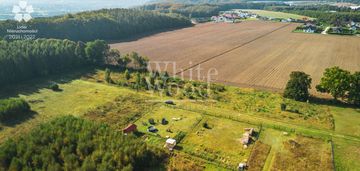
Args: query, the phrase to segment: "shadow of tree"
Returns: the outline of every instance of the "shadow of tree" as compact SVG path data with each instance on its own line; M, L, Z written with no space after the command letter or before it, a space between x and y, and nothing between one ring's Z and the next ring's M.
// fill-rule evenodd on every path
M309 100L310 103L320 105L325 105L337 107L346 108L359 109L360 107L360 106L358 106L351 104L344 102L346 101L334 100L336 99L323 98L312 96L311 96Z
M88 75L95 74L96 70L96 68L83 68L85 69L81 69L74 71L69 71L64 73L60 73L44 77L35 78L27 81L23 81L15 84L16 83L3 87L1 87L0 92L0 99L3 98L19 97L19 95L28 95L36 93L39 93L39 90L46 88L50 88L48 87L54 82L63 84L68 83L74 80L79 79L86 75ZM60 89L55 91L60 92L63 91Z
M16 114L16 118L6 119L5 119L1 121L2 125L10 127L13 127L26 121L30 119L33 119L38 113L34 111L29 111L31 112L24 113L17 115Z

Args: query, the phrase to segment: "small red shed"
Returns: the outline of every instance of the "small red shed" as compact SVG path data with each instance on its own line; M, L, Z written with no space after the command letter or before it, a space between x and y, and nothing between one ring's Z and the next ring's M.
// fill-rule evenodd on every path
M128 125L127 127L123 129L123 133L129 133L137 131L137 125L133 124Z

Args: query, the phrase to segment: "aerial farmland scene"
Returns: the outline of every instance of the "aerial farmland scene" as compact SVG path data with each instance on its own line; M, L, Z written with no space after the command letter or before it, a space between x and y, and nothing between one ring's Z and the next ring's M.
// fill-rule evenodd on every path
M48 0L0 0L0 171L44 170L55 171L204 171L360 171L360 0L293 1L276 0L266 1L226 0Z

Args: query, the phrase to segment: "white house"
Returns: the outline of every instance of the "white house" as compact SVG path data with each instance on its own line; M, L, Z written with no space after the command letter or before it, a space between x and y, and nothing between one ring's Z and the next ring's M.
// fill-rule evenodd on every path
M172 151L176 145L176 140L171 138L167 139L165 145L163 146L167 148L171 151Z
M350 6L350 9L355 10L356 10L360 9L360 6Z

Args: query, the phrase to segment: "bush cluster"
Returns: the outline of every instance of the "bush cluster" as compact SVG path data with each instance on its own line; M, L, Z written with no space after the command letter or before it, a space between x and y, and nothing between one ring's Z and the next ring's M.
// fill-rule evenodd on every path
M0 100L0 121L5 121L11 119L15 119L15 118L26 114L30 112L31 110L30 105L24 100L20 98L10 98L8 99Z

